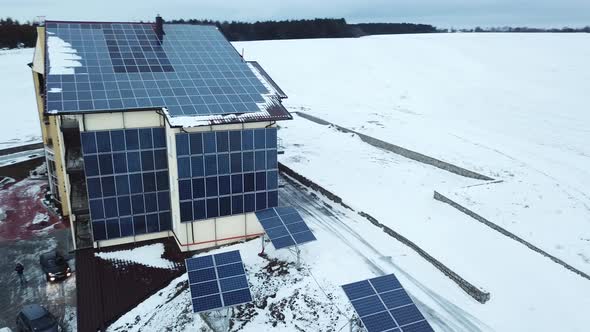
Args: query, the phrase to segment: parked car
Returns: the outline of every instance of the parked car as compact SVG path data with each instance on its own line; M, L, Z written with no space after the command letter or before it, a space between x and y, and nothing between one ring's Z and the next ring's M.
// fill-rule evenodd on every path
M37 304L31 304L29 305L25 305L18 315L16 320L17 330L20 332L59 332L58 323L55 317L45 308Z
M62 280L71 276L72 272L66 260L59 252L55 251L52 251L45 253L40 256L40 262L42 269L45 274L47 281L52 281Z

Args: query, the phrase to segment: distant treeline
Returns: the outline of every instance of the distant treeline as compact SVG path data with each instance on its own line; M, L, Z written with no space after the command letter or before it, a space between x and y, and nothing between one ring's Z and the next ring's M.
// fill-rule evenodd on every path
M254 22L235 22L190 19L186 20L170 20L165 23L176 24L209 24L218 26L224 35L231 41L290 39L321 38L334 38L357 37L375 34L429 33L438 31L434 26L422 24L394 23L348 24L345 19L320 19ZM22 24L15 20L9 18L0 20L0 48L30 47L35 45L36 32L35 30L36 24L28 22Z
M250 22L234 22L191 19L187 20L181 19L166 22L173 24L210 24L218 26L224 35L231 41L291 39L322 38L334 38L359 37L368 35L391 34L404 34L454 32L590 32L590 26L579 28L544 29L522 27L511 27L460 29L438 29L432 25L424 24L400 23L368 23L350 24L344 19L320 19ZM36 23L29 22L21 23L10 18L0 19L0 48L34 47L36 39Z
M540 32L549 33L573 33L577 32L590 33L590 25L582 28L572 28L568 27L558 28L540 28L518 27L495 27L487 28L477 27L470 29L454 29L454 28L442 30L439 32L475 32L479 33L486 32L493 32L522 33L536 33Z
M250 23L244 22L223 22L207 20L198 20L194 19L186 20L173 20L168 23L189 24L212 24L217 25L227 38L232 41L265 40L290 39L323 38L335 38L358 37L367 35L382 34L432 33L438 31L434 26L422 24L400 23L381 23L359 24L348 24L345 19L316 19L302 20L268 21Z
M35 46L36 40L36 25L29 22L22 24L17 21L10 18L0 19L0 48L32 47Z

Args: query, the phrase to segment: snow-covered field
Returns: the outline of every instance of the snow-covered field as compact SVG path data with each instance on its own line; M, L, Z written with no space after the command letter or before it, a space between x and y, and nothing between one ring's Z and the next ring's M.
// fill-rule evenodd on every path
M39 142L41 139L41 131L39 123L31 69L27 64L32 62L34 50L30 49L6 50L0 50L0 114L3 120L0 123L0 149L16 146L29 143Z
M306 112L345 127L505 181L499 184L470 187L429 185L427 189L441 191L471 208L490 220L582 270L590 274L590 127L590 94L586 91L590 81L590 67L586 64L590 53L590 34L446 34L429 35L375 36L352 40L348 39L250 42L236 44L237 49L244 48L247 59L257 59L290 97L285 103L293 111ZM338 175L313 155L321 156L323 151L314 147L322 141L307 141L307 131L300 132L301 124L295 133L281 135L287 145L305 144L312 154L305 163L294 163L295 154L287 152L283 160L298 169L305 165L305 174L355 202L364 197L363 208L384 218L405 219L411 228L414 223L398 208L409 205L395 188L386 189L396 194L387 205L359 190L356 182L364 183L366 189L398 184L405 176L392 171L385 180L372 172L363 172L360 180L348 179L344 170ZM361 170L374 161L361 160L353 152L341 163ZM330 149L344 151L344 144L337 144Z

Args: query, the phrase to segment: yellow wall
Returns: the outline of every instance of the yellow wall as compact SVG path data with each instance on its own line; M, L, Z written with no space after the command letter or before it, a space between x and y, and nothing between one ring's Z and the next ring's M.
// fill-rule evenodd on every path
M59 194L62 205L61 207L63 216L68 217L71 213L69 194L69 185L66 177L65 158L65 147L63 144L63 137L60 130L59 116L44 116L44 101L43 97L40 93L40 83L39 75L45 75L32 70L38 108L38 112L42 135L45 148L52 152L55 158L56 174ZM42 57L43 60L45 52L45 31L44 27L37 27L38 39L37 46L35 50L35 57Z

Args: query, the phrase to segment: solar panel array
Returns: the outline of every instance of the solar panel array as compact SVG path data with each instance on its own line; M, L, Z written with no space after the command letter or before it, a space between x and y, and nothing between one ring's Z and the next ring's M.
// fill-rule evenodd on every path
M186 260L186 268L188 273L193 309L195 313L215 310L231 306L247 303L252 301L251 295L240 253L238 250L223 253L192 258Z
M316 240L315 237L298 212L292 207L276 207L256 212L256 216L263 227L267 235L276 249L281 249Z
M392 274L348 284L342 286L343 289L368 332L380 332L384 331L399 332L428 332L433 330L394 275Z
M172 116L195 116L259 112L261 108L256 104L265 102L263 96L270 93L239 55L233 47L214 26L184 25L164 25L165 36L159 39L151 24L129 23L80 23L47 21L46 26L47 65L46 74L46 111L50 113L63 113L156 108L167 107Z
M176 133L176 148L178 168L180 208L181 222L185 222L257 211L278 205L277 128L272 128L235 131L221 131L201 133Z
M93 234L95 241L162 231L171 229L169 181L166 142L164 128L143 128L139 129L93 131L81 132L81 138L88 197Z

